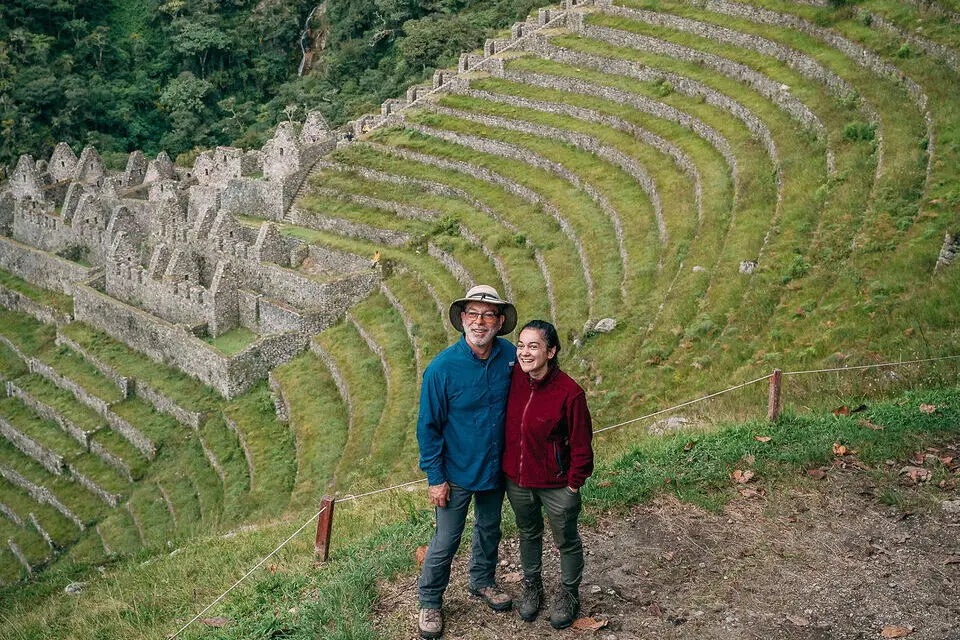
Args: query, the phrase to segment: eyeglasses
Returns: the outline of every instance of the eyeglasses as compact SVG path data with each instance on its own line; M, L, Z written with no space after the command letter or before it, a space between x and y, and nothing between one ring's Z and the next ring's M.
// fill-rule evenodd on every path
M500 314L492 311L479 312L475 311L464 311L463 313L469 322L474 322L480 319L485 323L491 323L496 321Z

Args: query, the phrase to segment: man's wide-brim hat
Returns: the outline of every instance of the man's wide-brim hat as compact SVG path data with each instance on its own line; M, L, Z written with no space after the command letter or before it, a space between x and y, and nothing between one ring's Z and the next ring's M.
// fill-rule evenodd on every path
M448 314L451 323L456 330L463 333L461 314L464 310L467 303L472 302L479 302L497 305L504 317L504 321L497 335L507 335L514 330L517 324L517 313L513 304L501 298L498 292L493 287L486 285L477 285L467 291L464 297L454 301L451 305Z

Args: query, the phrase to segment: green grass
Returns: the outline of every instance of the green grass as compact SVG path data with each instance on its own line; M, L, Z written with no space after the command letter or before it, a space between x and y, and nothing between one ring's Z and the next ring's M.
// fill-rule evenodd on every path
M150 463L145 456L122 436L109 428L105 428L92 435L90 439L91 444L96 443L100 445L109 453L126 463L134 480L138 480L143 477Z
M11 380L27 374L28 370L26 363L12 350L6 344L0 343L0 380Z
M920 220L926 228L922 231L913 229L923 176L924 160L916 139L924 137L921 117L910 99L889 80L878 78L814 39L790 29L776 29L694 10L670 3L669 10L741 30L772 36L796 48L807 51L851 81L864 98L877 107L883 119L883 132L886 143L885 169L867 210L865 206L856 207L844 191L852 192L851 181L865 175L871 159L861 150L860 158L830 187L829 196L833 209L843 213L822 225L818 243L813 246L811 275L796 283L791 294L781 301L779 316L772 324L788 329L778 332L777 341L785 345L798 344L803 356L815 361L827 356L835 338L823 336L823 321L843 327L856 326L854 314L844 313L850 305L846 301L864 296L862 281L869 279L871 270L887 271L890 275L872 283L868 289L885 291L883 297L889 299L889 292L913 289L905 281L905 274L928 270L916 264L916 256L925 254L918 245L909 252L899 249L907 243L894 239L904 231L915 239L912 244L925 242L927 255L934 253L938 234L929 232L942 226L929 217ZM860 42L874 43L879 53L890 55L894 45L852 20L844 23ZM953 85L934 79L937 72L928 65L914 64L910 74L916 77L928 76L924 89L940 92L944 86L953 91ZM822 310L828 317L822 319L813 336L797 319L797 309L806 314L815 309ZM945 95L930 102L934 113L943 112L956 124L955 109L945 108L952 100ZM891 249L898 255L912 255L910 265L888 260ZM842 305L822 304L830 299L845 301ZM956 156L949 144L944 147L948 156ZM852 242L847 238L856 240L857 250L851 251ZM951 166L941 160L934 167ZM895 59L895 63L902 66L910 63ZM837 311L846 316L838 322ZM861 324L864 333L869 330L867 325ZM773 351L784 352L782 348L775 346Z
M446 317L439 314L435 302L420 281L411 273L398 272L392 275L387 281L388 288L399 301L412 323L412 331L417 338L421 352L421 362L425 365L452 341L452 328L448 332L449 322Z
M329 197L307 195L302 201L301 208L340 218L379 229L402 232L411 235L410 246L420 251L425 251L427 243L431 243L450 254L464 267L476 282L489 282L502 288L502 283L493 265L478 247L474 246L461 237L455 228L451 229L446 227L443 221L429 222L399 217L388 211L359 205L351 202ZM382 199L382 194L376 196Z
M123 497L129 494L133 485L126 480L117 470L93 454L85 453L70 460L69 463L79 472L91 480L101 488L110 493Z
M43 288L16 276L0 268L0 285L24 295L40 305L68 315L73 313L73 299L68 295Z
M158 412L153 406L138 398L132 397L109 407L115 414L134 426L150 439L156 445L161 446L164 441L172 437L176 438L185 428L169 415Z
M296 480L289 498L292 511L314 506L332 481L337 464L346 443L348 428L348 417L333 380L323 363L314 354L307 352L278 368L274 372L291 407L290 426L295 433L297 469Z
M513 118L589 135L607 146L636 159L652 178L662 202L668 204L662 209L669 240L667 246L661 246L651 205L641 205L647 198L636 182L621 169L615 168L584 151L555 150L564 145L554 144L553 152L541 148L541 153L561 162L600 190L619 213L624 231L624 246L628 259L624 275L628 306L621 314L640 324L648 324L659 309L651 300L660 300L665 296L675 273L687 256L690 245L696 243L699 230L698 215L694 199L693 183L662 153L638 141L633 135L615 130L605 125L530 109L512 107L460 96L443 99L442 104L463 110ZM729 206L729 201L717 200L713 204ZM511 139L498 131L494 135L505 140ZM508 88L517 89L516 85L509 84ZM712 216L707 223L714 224Z
M70 546L79 539L80 533L76 525L51 506L37 502L22 489L0 477L0 501L14 510L20 517L26 521L30 513L34 514L41 527L50 535L55 545L62 549Z
M248 511L247 497L249 490L249 473L245 457L236 435L228 428L222 416L218 415L204 423L201 427L199 434L218 461L224 474L223 518L228 521L239 521Z
M109 508L84 488L61 476L55 476L17 449L5 439L0 439L0 463L12 469L31 482L37 485L46 487L84 523L89 524L100 518Z
M106 424L106 420L87 406L82 404L69 392L59 388L53 383L37 374L31 374L14 381L16 386L40 402L55 410L61 415L86 432L93 432Z
M101 537L113 553L120 556L136 554L142 547L133 518L126 508L119 508L98 524Z
M267 516L278 516L285 508L296 479L297 469L296 440L290 427L277 420L272 398L266 384L262 383L229 404L223 412L233 420L244 437L254 468L254 485L248 498L253 512Z
M56 328L50 325L46 325L23 313L0 308L0 334L9 340L17 348L28 356L35 355L45 349L49 349L53 343L56 333Z
M22 568L20 564L11 551L7 548L0 548L0 582L6 585L12 585L26 576L26 572Z
M200 412L211 411L221 406L222 400L212 388L206 386L178 370L156 363L119 342L87 325L75 322L60 328L63 333L124 376L143 380L156 390L170 398L188 410Z
M68 462L85 452L84 447L70 436L63 431L54 423L43 419L18 399L12 397L0 400L0 417L21 433L39 444L46 449L64 457Z
M156 485L151 483L142 483L137 486L129 500L130 508L142 526L145 546L155 549L168 549L168 542L172 542L176 537L175 527L173 518L162 495Z
M399 472L395 478L402 482L418 476L414 462L417 457L415 430L418 402L418 388L413 347L406 333L402 319L383 294L375 294L352 309L351 313L358 323L384 351L390 374L387 384L386 404L373 437L369 467L364 471L374 484L380 486L394 468Z
M587 314L587 290L583 274L568 266L579 262L576 250L554 221L539 208L497 186L466 175L404 160L366 147L355 149L343 149L336 154L337 159L345 163L359 165L389 173L442 184L459 189L489 207L502 218L507 218L518 227L525 240L541 250L552 280L555 296L565 301L557 310L559 327L580 329L578 319ZM453 146L398 130L390 130L378 134L378 140L392 146L416 145L413 150L435 155L442 154L442 150ZM537 292L529 299L540 317L549 317L549 305L542 288L543 279L531 270L526 270L537 280L522 282L520 274L511 274L511 282L518 291L526 290ZM458 287L446 291L436 287L443 300L451 300L463 294ZM517 244L517 237L502 236L501 244Z
M348 489L360 478L366 474L362 471L371 463L370 456L375 432L386 404L387 386L379 357L370 349L352 324L344 322L327 330L314 338L331 357L342 375L347 388L353 413L348 436L335 475L337 489Z
M155 461L151 463L147 480L158 483L166 489L178 514L179 522L178 537L186 538L204 532L214 531L228 523L224 523L224 486L218 474L211 465L194 433L189 431L176 443L167 442Z
M6 541L11 540L19 546L30 565L35 567L44 564L50 555L50 549L41 536L30 524L20 528L6 518L0 518L0 540ZM8 544L3 545L9 548Z
M447 231L445 222L454 221L463 225L479 238L483 245L501 258L515 297L524 299L526 304L541 317L549 317L549 303L545 295L546 283L531 251L522 241L518 243L516 235L483 212L464 200L428 193L417 187L370 180L365 179L352 171L328 171L312 178L314 184L347 193L372 197L408 206L437 211L443 218L431 226L431 233L439 238L437 243L446 245L453 239ZM482 271L472 270L478 277L499 279L499 274L490 274L488 265Z
M255 333L244 327L237 327L215 338L207 338L206 341L222 353L228 356L233 356L252 344L257 341L258 337Z

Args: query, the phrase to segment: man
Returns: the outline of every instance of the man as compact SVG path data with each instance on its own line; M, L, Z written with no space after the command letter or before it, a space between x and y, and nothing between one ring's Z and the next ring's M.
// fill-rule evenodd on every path
M450 305L449 314L450 323L463 334L460 340L437 355L424 372L417 429L421 468L428 476L430 502L436 507L436 528L425 557L419 583L419 629L422 638L439 638L443 632L442 598L449 581L452 559L460 543L470 502L474 502L474 525L468 587L472 595L483 598L494 611L509 611L513 602L494 582L501 531L501 514L504 492L500 467L504 441L504 422L507 397L516 350L510 342L500 337L513 331L517 321L516 308L502 298L492 286L478 285Z

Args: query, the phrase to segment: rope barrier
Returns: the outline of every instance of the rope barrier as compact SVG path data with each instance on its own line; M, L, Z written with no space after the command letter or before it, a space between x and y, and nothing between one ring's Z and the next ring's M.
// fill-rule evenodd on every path
M771 378L773 374L768 374L749 381L664 409L593 431L594 435L615 429L714 398L727 393L750 386ZM310 518L268 555L259 562L228 589L176 632L167 638L172 640L215 605L294 538L325 511L326 506ZM783 376L862 370L872 368L898 366L955 359L960 359L960 355L941 357L834 368L783 372ZM427 478L415 480L337 499L338 503L356 501L371 496L407 487L425 483Z
M291 540L323 513L327 507L323 507L301 526L283 542L259 562L242 577L238 580L228 589L206 607L191 620L182 627L175 633L168 637L169 640L173 640L175 638L211 608L221 600L248 577L281 549Z
M956 359L960 359L960 355L953 355L934 358L919 359L915 360L891 362L867 365L861 365L849 367L842 367L814 370L809 370L784 372L781 374L785 376L792 375L814 374L823 373L849 371L858 370L881 367L901 366L903 365Z
M678 405L610 426L594 431L594 435L662 414L687 406L710 399L741 388L752 385L770 378L771 373L761 377L724 390L707 395Z

